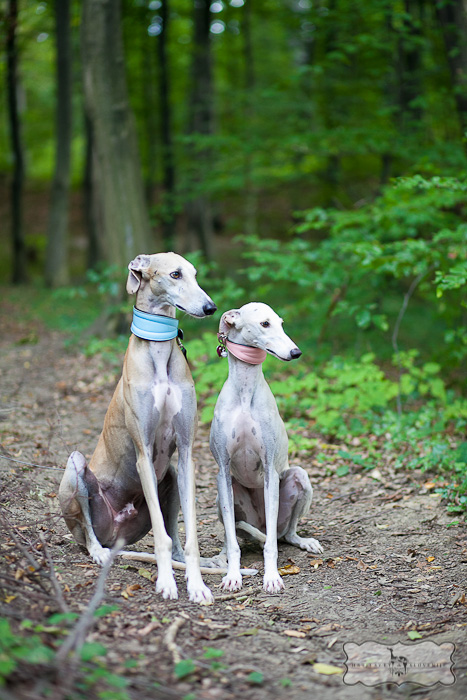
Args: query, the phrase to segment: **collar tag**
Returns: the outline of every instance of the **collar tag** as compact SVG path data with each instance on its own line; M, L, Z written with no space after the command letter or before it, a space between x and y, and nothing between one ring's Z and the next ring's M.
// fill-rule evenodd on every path
M164 341L171 340L178 337L179 332L177 319L161 315L153 314L141 311L134 307L133 310L133 318L130 330L136 336L142 339L156 341Z

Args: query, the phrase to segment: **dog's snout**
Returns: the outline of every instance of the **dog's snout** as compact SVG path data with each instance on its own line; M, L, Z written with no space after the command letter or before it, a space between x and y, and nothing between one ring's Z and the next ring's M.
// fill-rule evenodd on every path
M212 302L208 302L210 303L206 303L203 307L203 311L205 315L210 315L214 314L217 309L217 306Z
M296 347L292 349L290 353L291 359L297 359L302 355L302 351L297 347Z

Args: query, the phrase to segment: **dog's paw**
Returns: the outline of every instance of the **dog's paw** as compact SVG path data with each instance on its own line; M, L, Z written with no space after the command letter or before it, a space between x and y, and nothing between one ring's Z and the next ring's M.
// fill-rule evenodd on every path
M301 537L302 541L299 545L301 549L305 549L307 552L314 553L318 554L323 552L323 548L319 541L315 539L311 538L302 538Z
M164 599L170 599L174 600L178 599L178 595L176 583L174 577L162 577L159 575L156 582L156 593L161 593Z
M109 560L111 556L111 550L103 547L98 543L92 545L89 549L89 553L94 562L100 566L104 566Z
M323 552L323 548L318 540L311 538L303 538L295 534L287 535L283 538L286 542L309 552L318 554Z
M210 589L203 583L202 585L192 589L188 588L188 593L190 601L204 605L210 605L214 603L214 598L212 593Z
M240 573L231 575L227 574L222 580L222 589L226 591L233 592L242 589L242 577Z
M277 593L284 588L284 584L282 578L277 571L276 574L265 574L263 578L263 589L268 593Z

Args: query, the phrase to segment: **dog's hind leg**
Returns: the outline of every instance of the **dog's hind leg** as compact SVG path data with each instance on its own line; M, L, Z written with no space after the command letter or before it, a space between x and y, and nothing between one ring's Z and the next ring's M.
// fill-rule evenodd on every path
M296 532L299 520L308 513L312 502L313 490L307 474L301 467L292 467L285 472L280 482L278 526L279 539L312 553L320 553L324 550L318 540L311 538L302 538Z
M159 499L167 533L172 540L172 559L179 562L185 562L185 558L179 537L178 518L180 510L180 500L179 496L176 471L172 464L170 464L167 473L158 485L158 489Z
M92 497L86 477L87 464L83 455L76 450L69 457L66 468L59 487L59 501L65 521L77 542L87 547L88 551L94 562L102 566L107 562L110 556L110 549L103 547L97 538L92 524L90 508L90 498Z

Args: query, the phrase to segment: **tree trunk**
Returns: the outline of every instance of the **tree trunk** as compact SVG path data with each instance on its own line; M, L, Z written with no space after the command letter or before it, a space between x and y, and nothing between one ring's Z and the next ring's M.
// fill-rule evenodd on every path
M414 131L419 127L422 116L422 110L416 103L416 98L420 96L422 90L420 70L421 62L421 51L420 44L423 4L423 0L405 0L405 7L404 32L399 42L399 98L400 120L402 130Z
M22 196L24 177L24 162L18 99L18 54L16 37L18 18L18 0L8 0L6 17L7 85L8 114L10 129L11 144L14 162L11 190L12 248L13 257L12 264L12 281L15 284L23 283L27 280L26 250L22 218Z
M123 44L121 30L121 0L84 0L82 22L82 47L83 81L86 112L92 127L93 149L93 200L96 204L100 230L99 247L106 262L122 267L138 254L152 252L149 223L133 116L130 108L125 73Z
M93 165L93 156L94 152L93 141L92 124L85 113L84 118L85 146L85 162L83 182L83 196L85 227L86 229L88 242L87 263L87 269L95 269L103 259L98 233L99 227L97 219L96 203L93 195L97 190L97 184L93 183L93 174L95 169Z
M163 177L164 195L165 195L163 217L163 237L166 250L172 250L174 246L175 226L175 204L174 200L175 190L175 173L173 147L172 122L169 88L169 70L167 50L169 19L169 0L162 0L160 11L162 22L162 30L158 37L158 53L160 73L160 79L159 83L160 91L161 129Z
M467 130L467 0L444 0L436 2L436 12L441 29L446 50L447 59L451 75L455 100L464 140L464 148L467 148L466 134Z
M47 286L56 287L67 284L69 280L68 271L68 223L70 172L70 162L72 123L72 71L71 48L70 11L70 0L55 0L56 34L57 93L56 108L56 152L55 169L52 192L45 266L45 279Z
M243 48L245 72L245 91L246 95L245 108L245 123L251 123L253 116L253 104L255 85L256 81L254 63L253 46L251 30L252 4L252 0L248 0L244 8L242 26L244 41ZM245 157L245 231L247 235L257 235L257 230L258 194L254 185L253 178L253 160L251 151L248 147Z
M200 135L204 136L211 135L213 128L213 109L212 102L213 96L210 43L210 0L195 0L194 7L194 33L192 67L192 78L191 115L189 131L192 136ZM199 193L188 203L187 212L189 234L193 237L207 258L212 259L213 220L211 204L208 195L204 193ZM196 160L198 167L198 180L202 182L204 176L208 171L211 158L210 149L206 148L197 150L191 157Z

